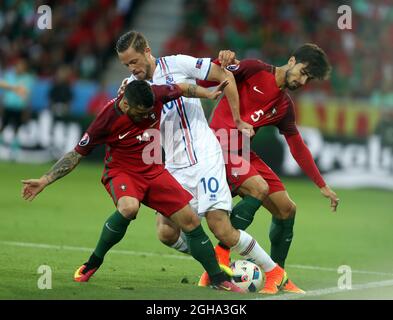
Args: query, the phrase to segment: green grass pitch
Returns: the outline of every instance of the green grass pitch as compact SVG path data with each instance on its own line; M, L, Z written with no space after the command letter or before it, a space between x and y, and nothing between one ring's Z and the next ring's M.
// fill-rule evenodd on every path
M142 207L136 220L132 222L125 237L107 256L104 264L89 283L75 283L72 279L75 269L86 261L99 236L104 221L114 210L113 204L100 182L102 166L82 163L74 172L49 187L31 203L26 202L20 197L21 179L38 177L48 169L50 165L31 165L0 163L1 182L0 187L0 210L1 214L0 233L0 299L235 299L265 299L270 297L254 294L241 295L197 287L196 282L203 269L197 262L160 244L155 235L155 216L152 210ZM287 271L291 279L309 293L303 299L393 299L393 192L367 189L355 190L336 190L341 200L338 212L334 214L329 211L329 203L309 180L291 180L284 180L292 199L297 203L298 212L295 227L295 235L287 262ZM260 208L249 231L265 249L269 251L268 231L270 224L270 214ZM352 271L352 290L338 290L340 274L336 271L340 265L349 265ZM40 265L49 265L52 271L52 290L40 290L37 285L41 275L37 271ZM299 298L283 294L272 297L284 299Z

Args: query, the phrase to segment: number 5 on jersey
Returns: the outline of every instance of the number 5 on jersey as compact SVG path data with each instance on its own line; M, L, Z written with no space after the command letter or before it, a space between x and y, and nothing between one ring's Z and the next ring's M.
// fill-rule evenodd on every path
M260 109L256 111L255 110L254 114L251 115L251 119L255 122L257 122L261 117L262 116L264 115L264 111L261 109Z

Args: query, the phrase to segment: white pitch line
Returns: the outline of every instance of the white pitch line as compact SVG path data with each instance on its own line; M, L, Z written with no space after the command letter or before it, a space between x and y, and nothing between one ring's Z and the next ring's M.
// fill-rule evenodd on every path
M287 266L291 268L306 269L320 271L328 271L337 273L338 272L337 268L333 268L314 266L303 265L293 264L288 264ZM377 272L373 271L359 270L351 269L351 273L366 274L374 275L387 276L393 276L393 273Z
M76 251L91 252L95 249L86 247L77 247L65 245L53 245L47 244L33 243L10 241L0 241L0 244L12 246L23 247L28 247L32 248L45 249L65 250ZM186 255L172 254L165 254L159 253L138 251L122 250L113 249L109 251L112 253L139 256L155 256L183 260L194 260L191 256ZM306 265L288 264L287 267L300 269L322 271L336 272L337 274L337 269L333 268ZM352 273L366 274L384 276L393 276L393 273L377 272L373 271L359 270L352 270Z
M307 291L305 294L286 294L280 295L264 298L257 298L253 300L287 300L300 299L308 297L315 297L324 295L342 293L368 289L386 287L393 286L393 278L392 280L388 280L376 282L370 282L362 284L353 285L351 289L340 289L337 287L326 288ZM393 293L391 297L393 299Z
M77 251L92 252L95 248L81 247L77 247L65 245L54 245L46 244L30 243L22 242L4 241L0 241L1 244L9 245L11 246L26 247L44 249L66 250ZM190 256L184 256L172 254L165 254L149 252L138 251L122 250L118 250L114 249L109 251L112 253L142 256L155 256L164 257L183 260L191 260L194 259Z

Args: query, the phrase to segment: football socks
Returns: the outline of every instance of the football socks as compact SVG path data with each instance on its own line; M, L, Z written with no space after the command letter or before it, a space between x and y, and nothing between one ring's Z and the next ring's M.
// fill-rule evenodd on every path
M253 222L254 216L256 212L262 204L262 201L252 196L247 195L240 201L234 207L231 214L230 219L232 224L235 229L246 230L248 226Z
M283 220L273 217L270 228L269 236L271 243L271 255L272 259L276 262L283 268L284 268L285 263L292 240L294 234L293 229L295 218L291 218Z
M258 243L255 239L246 232L239 229L240 233L240 237L238 243L230 249L238 253L246 259L251 261L260 266L266 273L272 270L276 267L276 263L272 259Z
M212 283L216 281L221 282L221 281L216 280L218 274L221 274L222 272L217 261L215 256L215 252L212 244L210 240L204 231L201 225L200 225L193 230L189 232L185 232L187 244L191 255L198 261L202 264L203 267L207 272L212 282Z
M186 238L183 232L181 232L177 241L169 247L173 248L178 251L186 254L190 254L189 249L187 245Z
M110 249L113 246L119 242L124 236L126 232L128 226L131 220L127 219L118 211L114 212L106 221L103 227L99 240L95 249L94 254L98 257L103 259L105 255Z

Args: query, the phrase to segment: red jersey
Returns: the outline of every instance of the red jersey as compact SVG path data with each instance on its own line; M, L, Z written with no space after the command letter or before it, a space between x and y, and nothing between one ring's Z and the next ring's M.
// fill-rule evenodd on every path
M90 125L74 150L84 156L88 155L97 145L106 144L104 179L111 176L110 172L129 171L133 173L139 173L152 177L161 173L164 168L162 164L152 163L145 163L142 154L145 147L151 143L157 144L157 149L161 150L159 138L159 131L161 112L164 104L169 101L179 98L182 94L181 89L176 85L152 85L155 101L154 108L147 118L140 122L134 122L125 114L120 110L119 105L122 95L108 102L104 108Z
M288 94L277 86L275 79L275 67L264 63L259 60L247 59L241 61L238 66L230 66L229 69L233 72L237 85L240 101L240 115L242 120L252 125L256 130L261 127L272 125L277 126L281 134L290 135L298 134L298 131L295 122L294 104ZM211 121L210 127L216 130L221 128L228 129L236 129L231 110L227 98L223 97L214 111Z
M293 156L305 173L320 187L326 185L315 163L309 150L302 139L300 134L296 126L294 106L293 102L287 92L279 88L276 83L275 74L275 67L259 60L251 59L241 60L239 65L233 65L226 68L234 74L239 94L240 104L240 115L242 120L252 125L256 132L260 127L274 125L279 129L280 133L284 135ZM233 120L232 112L226 97L224 97L219 103L214 112L211 121L210 127L216 131L220 129L228 130L237 128ZM229 150L234 151L242 148L242 140L240 131L235 131L237 143L232 142L228 149L228 141L234 138L232 130L228 140L219 142L224 150ZM221 136L217 134L218 139ZM216 60L215 63L219 64Z

